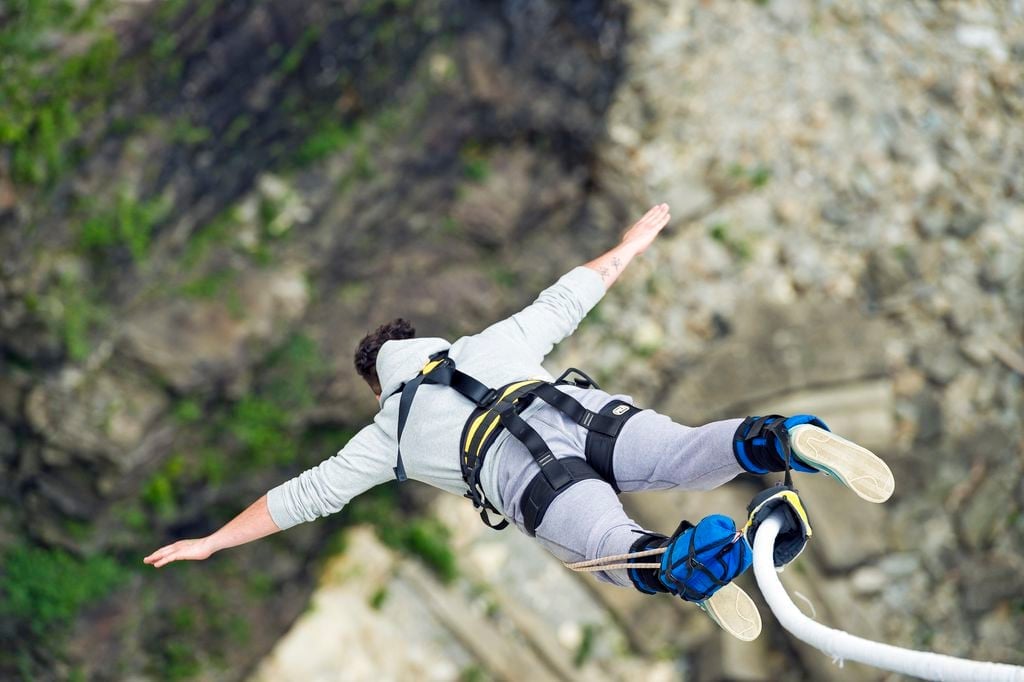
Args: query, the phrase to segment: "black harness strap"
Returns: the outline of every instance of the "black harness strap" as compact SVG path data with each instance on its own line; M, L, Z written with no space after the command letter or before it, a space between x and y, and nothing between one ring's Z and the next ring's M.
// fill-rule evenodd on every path
M420 374L415 378L402 386L399 408L397 431L397 435L398 451L396 465L393 469L397 480L400 482L407 480L407 475L404 466L401 453L401 440L413 401L419 386L426 380L426 375Z
M445 350L434 354L418 375L398 389L401 393L399 408L397 436L399 444L395 475L399 481L408 480L401 454L401 438L417 391L422 384L447 385L477 406L466 423L461 440L460 467L469 491L464 495L473 502L485 524L499 530L508 525L507 519L493 525L487 513L496 509L486 498L480 483L480 474L484 455L502 428L523 443L540 469L528 485L520 502L527 533L534 535L552 501L568 487L581 480L604 479L618 492L612 465L614 443L623 424L640 409L622 401L613 401L596 413L586 408L571 396L558 390L553 384L538 380L516 382L499 390L491 388L459 370ZM584 459L578 457L556 458L544 440L519 414L536 396L588 430ZM570 369L556 382L587 388L597 386L594 381L578 370ZM566 379L572 373L580 375L581 379Z
M632 404L619 400L615 400L610 402L601 409L600 415L614 418L613 433L607 434L594 430L588 432L585 444L585 454L588 462L600 476L612 486L616 493L621 492L614 474L613 458L615 442L622 427L629 419L642 410Z
M560 488L554 488L548 485L548 480L540 473L533 478L525 490L520 500L520 507L524 517L524 524L529 535L534 536L538 527L542 522L547 509L557 496L572 484L585 480L602 478L582 458L572 456L557 460L567 475L567 482Z
M538 385L531 390L532 393L560 411L581 426L591 431L596 431L605 435L612 436L617 433L617 418L607 415L590 411L571 396L558 390L554 385L545 383Z
M429 361L420 374L400 387L401 395L399 409L397 431L398 451L396 465L393 469L397 480L401 482L408 479L401 454L401 439L414 399L419 388L423 383L449 385L465 397L480 406L488 405L496 396L496 392L478 381L456 369L446 350L442 350L429 356Z
M480 512L481 519L487 526L499 530L507 526L509 521L503 519L496 525L489 520L488 512L499 513L486 497L481 484L480 479L484 455L499 434L502 416L507 411L518 413L532 398L525 393L536 381L525 381L513 383L498 390L499 400L492 408L477 407L467 420L460 439L461 449L460 463L463 477L468 489L464 496L468 498ZM519 402L519 397L526 397L526 402Z

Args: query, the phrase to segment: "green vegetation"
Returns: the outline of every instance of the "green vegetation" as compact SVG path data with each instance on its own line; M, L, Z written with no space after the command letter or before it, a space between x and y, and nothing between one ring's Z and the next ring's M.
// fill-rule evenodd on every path
M177 509L177 500L174 492L173 475L167 471L161 471L153 476L146 484L142 492L142 499L160 518L167 520L172 519Z
M196 422L202 417L202 407L196 400L190 399L183 399L174 406L173 413L175 418L183 424L191 424Z
M311 452L322 458L323 447L340 448L353 434L345 430L324 430L309 434L298 433L292 423L294 413L316 404L312 384L327 366L314 341L303 334L294 334L268 355L263 368L263 380L254 392L233 404L209 410L194 399L181 399L172 409L173 417L183 424L196 425L196 439L201 444L189 451L173 454L143 486L142 499L148 509L160 519L172 519L178 507L176 490L196 484L218 485L230 477L271 466L293 464L302 452Z
M119 520L128 528L137 532L148 530L148 522L146 514L143 510L142 505L136 500L132 499L114 505L112 512L113 516Z
M307 52L320 36L321 29L317 27L307 27L303 34L285 54L278 66L277 72L282 75L290 74L296 70Z
M464 668L460 673L458 680L461 682L486 682L492 678L488 675L484 669L477 664L474 663Z
M182 117L175 121L171 130L171 139L187 146L194 146L206 141L212 137L212 131L207 127L195 125L186 118Z
M95 328L108 318L108 310L94 299L92 293L82 284L80 274L72 269L59 273L55 283L51 285L42 297L31 296L25 301L29 310L38 313L61 342L69 357L74 361L82 361L89 355L91 348L90 337Z
M192 234L187 244L182 257L182 264L186 270L190 270L203 261L213 248L226 242L234 230L241 223L237 208L233 207L223 211Z
M117 42L110 31L97 28L110 0L94 0L78 3L67 0L34 0L30 2L17 2L5 7L0 28L0 52L3 56L3 77L0 81L0 146L9 149L12 176L17 183L44 184L54 181L74 163L79 153L69 145L95 117L102 113L104 97L112 90L114 64L118 54ZM87 47L71 54L63 53L64 40L54 40L54 35L89 35Z
M739 163L733 163L729 168L729 174L733 179L748 185L753 188L760 188L766 185L771 179L773 174L771 168L762 164L758 164L748 168Z
M575 667L580 668L590 659L593 653L596 637L599 631L599 627L590 623L586 623L583 627L581 639L574 656L573 662Z
M255 597L266 594L274 588L270 578L264 575L255 578L233 561L228 559L199 566L182 564L173 575L157 578L149 584L148 594L140 608L154 619L154 626L149 631L146 649L150 656L147 665L148 671L154 678L164 680L181 680L193 678L211 665L223 669L227 652L247 643L251 636L244 609L246 593ZM174 595L173 606L158 613L154 585L156 580L163 580Z
M724 222L716 222L709 229L709 235L712 239L721 244L726 248L733 257L740 261L749 261L752 255L752 251L750 246L747 242L737 238L730 234L729 225Z
M103 597L124 581L125 569L111 557L97 556L80 559L62 550L21 544L11 547L4 555L2 565L3 578L0 585L4 597L0 604L0 614L12 617L34 635L40 637L58 637L63 634L83 607Z
M367 523L373 525L380 541L393 549L418 557L445 583L452 583L459 575L457 560L450 544L450 530L436 519L428 517L407 518L402 512L397 499L397 489L393 486L379 486L352 502L348 510L348 520L353 523Z
M495 264L488 267L487 269L493 281L499 286L506 289L517 289L519 285L520 277L517 271L503 265Z
M320 353L315 341L303 334L299 333L293 335L268 356L267 362L268 368L267 392L277 404L286 409L302 409L311 407L316 403L311 386L315 379L329 368Z
M383 607L389 596L388 590L384 585L376 590L374 592L371 596L369 602L371 608L378 611Z
M247 459L255 466L260 467L275 463L284 464L290 462L296 454L296 446L295 439L289 431L289 414L274 401L256 396L247 396L240 401L220 424L242 447Z
M453 218L449 216L445 216L442 220L439 227L439 232L446 237L457 237L463 233L464 228Z
M485 181L490 174L490 168L486 159L486 151L484 147L477 143L471 142L463 146L460 153L460 157L463 175L470 181L479 183Z
M85 251L94 255L108 254L112 249L125 248L136 262L141 262L146 258L152 234L156 225L168 215L170 208L169 202L163 200L139 201L130 196L128 192L122 191L117 197L113 206L95 213L83 221L80 237L80 245Z
M335 153L339 152L349 147L359 139L360 129L358 124L347 124L339 121L329 120L312 132L299 147L295 154L294 161L297 166L304 167L320 161Z

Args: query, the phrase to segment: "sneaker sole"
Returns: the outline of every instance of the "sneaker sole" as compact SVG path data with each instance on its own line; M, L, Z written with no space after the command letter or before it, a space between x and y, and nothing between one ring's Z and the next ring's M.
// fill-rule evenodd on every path
M734 583L729 583L718 591L707 600L697 605L706 612L716 624L729 634L743 641L751 641L757 638L762 628L762 622L758 609L748 594Z
M803 461L838 480L864 500L874 503L884 503L893 493L895 486L893 474L884 461L863 447L815 426L806 424L795 426L790 430L792 447Z

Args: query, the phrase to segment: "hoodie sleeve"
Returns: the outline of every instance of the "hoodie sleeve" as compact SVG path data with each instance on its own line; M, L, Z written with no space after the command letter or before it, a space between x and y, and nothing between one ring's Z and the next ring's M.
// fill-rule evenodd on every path
M531 305L508 318L493 325L482 332L481 336L490 337L496 342L510 342L529 353L530 359L539 364L556 344L574 332L587 313L600 301L606 290L602 279L597 272L580 265L564 275L554 284L543 291Z
M391 466L394 455L392 442L377 423L372 423L361 430L335 455L288 481L270 490L267 495L269 512L276 525L283 530L339 511L356 496L391 478Z

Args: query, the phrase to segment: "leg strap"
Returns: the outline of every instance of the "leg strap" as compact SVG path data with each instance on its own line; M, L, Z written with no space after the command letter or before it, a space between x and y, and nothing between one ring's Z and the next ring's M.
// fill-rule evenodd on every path
M614 419L613 433L608 434L593 430L588 431L585 447L586 459L598 474L613 487L616 493L621 493L615 477L613 464L614 446L622 426L642 409L620 400L612 400L600 410L599 415Z
M571 456L556 461L560 472L565 475L555 483L548 477L543 464L540 472L535 475L523 493L519 503L523 515L526 532L532 537L542 522L548 508L555 498L577 482L590 479L600 480L600 476L582 458Z

